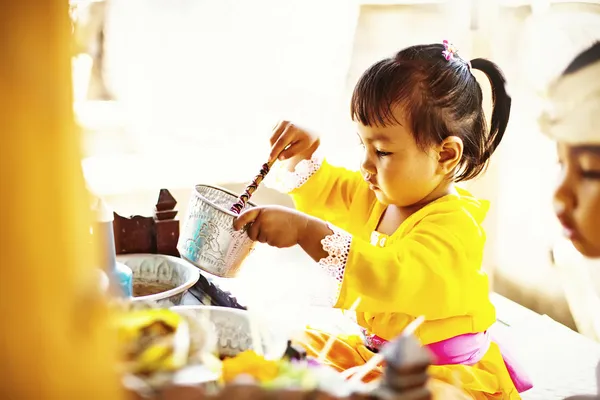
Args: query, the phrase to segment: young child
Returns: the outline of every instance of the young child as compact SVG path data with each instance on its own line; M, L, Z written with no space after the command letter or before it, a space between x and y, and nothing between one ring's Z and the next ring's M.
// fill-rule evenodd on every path
M252 239L278 247L300 246L332 276L331 304L346 311L356 305L356 320L363 329L363 337L338 337L327 355L327 363L340 371L365 363L384 342L397 336L415 317L424 316L426 320L415 333L436 357L436 365L430 367L430 376L451 383L460 381L464 390L475 399L520 399L519 392L532 387L526 377L491 338L488 330L496 320L495 310L489 299L489 281L481 266L486 233L481 226L489 206L453 184L478 177L501 141L509 119L511 100L506 91L503 74L495 64L485 59L463 60L449 42L412 46L371 66L361 77L354 90L351 102L351 112L364 153L359 173L333 166L316 156L320 141L316 135L289 122L279 123L271 139L271 159L287 160L287 188L294 200L297 210L280 207L259 207L243 213L234 224L235 229L245 228ZM491 126L487 129L482 106L482 91L471 70L481 70L491 82L493 98ZM304 344L312 355L318 354L331 335L310 329ZM373 379L380 371L375 371L366 379Z
M557 216L563 225L565 234L579 252L588 258L600 261L600 132L599 128L600 124L600 41L581 53L572 61L564 72L550 87L548 92L549 104L540 120L541 130L557 142L558 154L562 169L561 178L555 192L555 208ZM576 396L571 399L597 399L600 394L600 363L596 371L597 377L598 395Z
M561 76L549 89L549 106L540 121L542 128L548 136L557 141L558 154L562 169L561 181L555 192L555 207L556 213L564 228L564 233L582 255L591 258L600 258L600 79L600 42L598 42L575 58Z

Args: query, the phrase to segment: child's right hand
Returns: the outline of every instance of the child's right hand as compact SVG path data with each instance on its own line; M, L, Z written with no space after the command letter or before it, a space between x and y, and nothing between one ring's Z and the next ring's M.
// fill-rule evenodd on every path
M277 159L281 161L291 159L296 159L298 163L303 159L309 159L320 145L320 141L319 136L315 133L302 128L288 121L281 121L275 126L272 137L270 138L271 150L269 161L273 161Z

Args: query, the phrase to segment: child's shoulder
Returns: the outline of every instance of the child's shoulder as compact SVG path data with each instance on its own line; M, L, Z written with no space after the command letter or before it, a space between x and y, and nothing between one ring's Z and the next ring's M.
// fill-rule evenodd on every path
M421 229L426 228L434 230L443 230L452 232L457 236L482 236L484 233L482 226L489 208L489 201L478 199L463 189L457 189L456 192L442 197L434 201L423 208L413 215L413 221L410 228L420 227Z
M456 188L455 192L444 196L434 201L423 208L423 218L428 217L436 217L441 219L456 220L465 220L477 224L481 224L485 218L489 209L490 205L489 201L476 198L467 190L460 188Z

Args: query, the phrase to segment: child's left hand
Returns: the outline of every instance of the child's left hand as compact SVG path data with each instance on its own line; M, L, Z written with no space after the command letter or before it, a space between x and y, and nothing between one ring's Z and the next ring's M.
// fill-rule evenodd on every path
M269 206L267 207L256 207L243 212L234 222L234 230L240 230L245 226L249 224L247 232L249 237L253 240L268 244L271 246L282 248L294 246L300 242L305 233L310 218L304 214L289 208L277 206Z

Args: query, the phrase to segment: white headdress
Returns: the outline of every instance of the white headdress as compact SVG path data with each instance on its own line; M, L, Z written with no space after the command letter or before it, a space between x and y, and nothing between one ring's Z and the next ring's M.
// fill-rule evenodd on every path
M548 90L544 110L539 120L542 131L551 138L555 140L575 145L600 145L600 62L596 62L576 72L561 76L551 84Z

